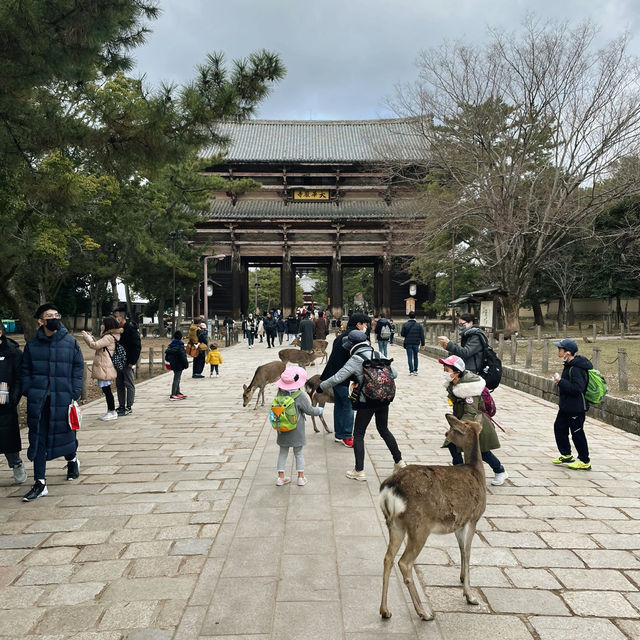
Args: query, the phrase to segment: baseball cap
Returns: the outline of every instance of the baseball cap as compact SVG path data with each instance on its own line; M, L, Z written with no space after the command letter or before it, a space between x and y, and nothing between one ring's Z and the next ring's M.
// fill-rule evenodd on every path
M455 355L451 355L446 358L437 360L440 364L447 365L455 368L464 373L466 367L464 361L461 357Z
M565 338L558 342L553 342L553 345L557 347L573 354L577 353L578 349L578 345L575 341L571 339Z

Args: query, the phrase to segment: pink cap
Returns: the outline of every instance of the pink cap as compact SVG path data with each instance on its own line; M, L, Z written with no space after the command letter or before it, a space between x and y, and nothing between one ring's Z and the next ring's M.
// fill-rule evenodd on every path
M280 389L288 391L296 390L302 387L305 383L307 379L307 374L305 369L297 366L291 366L286 368L279 379L276 384Z
M451 355L444 359L440 359L437 361L441 364L450 366L455 368L464 373L466 367L464 361L461 357L455 355Z

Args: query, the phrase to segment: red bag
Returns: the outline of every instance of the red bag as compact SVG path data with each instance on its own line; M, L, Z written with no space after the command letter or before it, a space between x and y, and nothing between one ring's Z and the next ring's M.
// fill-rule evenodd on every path
M79 430L81 425L82 419L82 411L78 403L74 400L69 404L68 411L68 419L71 430Z
M490 391L486 386L481 393L481 397L484 404L484 409L480 410L489 417L493 417L496 412L496 406Z

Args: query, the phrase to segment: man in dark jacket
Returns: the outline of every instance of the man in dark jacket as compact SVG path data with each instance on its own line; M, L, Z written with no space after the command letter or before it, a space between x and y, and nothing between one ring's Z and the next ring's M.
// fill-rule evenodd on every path
M5 455L7 462L13 473L14 483L21 484L27 480L27 474L20 453L22 447L19 427L18 406L21 395L21 373L22 353L17 342L7 337L5 325L0 322L0 452Z
M424 330L421 324L417 323L415 319L415 312L410 312L408 321L402 325L401 335L404 339L404 347L407 353L409 371L409 375L418 375L418 352L420 346L424 347L425 343L425 339Z
M374 331L376 335L379 353L385 357L387 357L387 349L391 335L391 330L389 321L386 318L384 314L381 314L376 324Z
M169 345L165 352L165 358L174 374L173 379L170 400L182 400L188 397L180 392L180 382L182 373L189 365L184 345L182 341L182 334L179 330L173 333L173 340Z
M267 347L270 348L275 345L275 340L277 329L276 319L274 318L272 313L268 312L263 322L264 330L266 335L267 341Z
M140 356L141 348L141 343L137 324L131 320L126 318L126 308L119 308L113 312L114 317L118 320L119 325L123 330L120 339L120 344L124 347L126 354L126 367L121 371L117 371L116 384L119 405L116 410L119 417L131 414L135 395L135 387L134 368Z
M460 357L464 360L466 369L467 370L477 374L482 370L485 348L488 343L486 336L480 328L474 324L475 320L473 314L463 313L458 317L458 329L462 344L458 345L445 336L437 336L441 347L450 353Z
M347 380L333 387L334 397L334 440L348 447L353 447L353 431L354 413L349 396L349 381ZM365 314L357 312L350 315L346 330L338 334L334 340L332 350L321 376L321 380L326 380L339 371L349 359L350 353L342 348L342 341L351 331L357 329L364 332L370 319Z
M301 346L300 345L301 350L309 351L313 350L314 328L314 324L310 317L308 312L304 314L299 327Z
M78 445L75 431L70 428L68 417L69 404L81 397L84 363L79 345L60 320L58 309L49 302L40 306L35 313L39 326L36 336L27 343L24 351L22 365L22 393L27 399L27 419L29 442L27 457L34 462L34 486L24 497L23 501L31 501L48 493L46 483L46 461L63 456L67 462L67 481L79 478L79 464L76 454Z
M563 374L554 373L553 380L558 385L559 399L559 410L554 425L554 432L557 446L560 453L559 457L552 460L554 464L568 463L568 467L575 470L590 470L591 466L587 442L584 430L585 415L590 406L584 395L588 384L588 371L594 367L587 358L577 355L578 347L574 340L566 338L558 342L553 343L558 349L558 357L564 360ZM573 457L569 440L569 432L577 451L578 461Z

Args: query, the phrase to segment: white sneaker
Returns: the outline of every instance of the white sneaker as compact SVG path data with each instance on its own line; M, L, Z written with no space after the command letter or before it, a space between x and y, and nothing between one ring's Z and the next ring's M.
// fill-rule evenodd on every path
M117 413L114 409L114 411L110 411L106 412L103 416L100 417L100 420L105 421L116 420L118 417Z
M282 486L291 482L291 478L290 477L286 477L282 478L283 477L278 476L276 480L276 486Z
M354 469L346 471L346 477L350 479L352 479L360 481L366 481L366 475L364 471L365 470L357 471Z
M393 472L395 472L407 466L406 462L405 461L401 459L400 461L394 464Z
M493 479L491 481L491 485L498 486L502 485L507 478L508 478L508 474L506 470L505 471L498 473L495 474Z
M306 477L298 477L297 480L297 484L298 486L302 486L306 485L308 481Z

